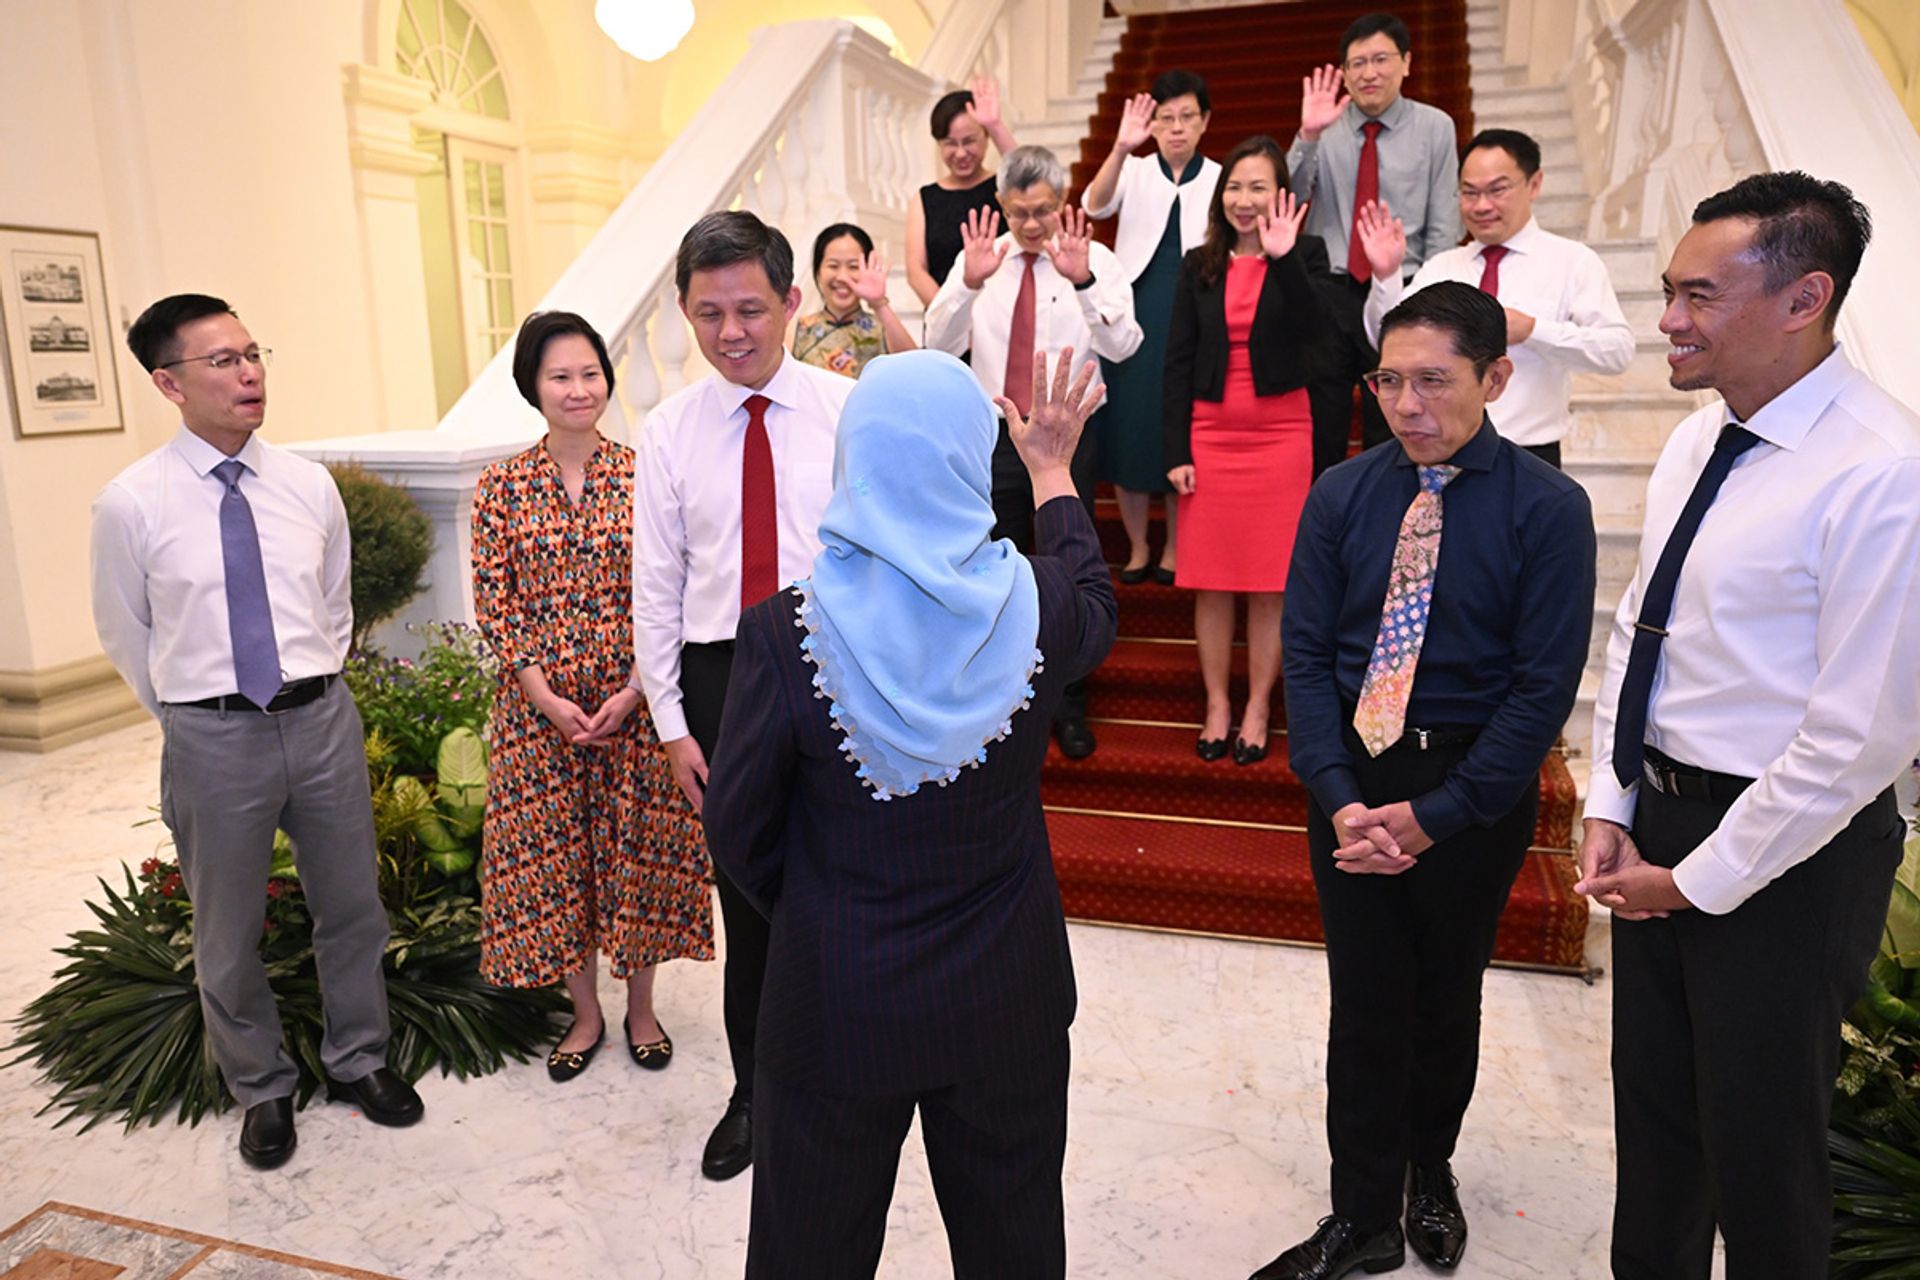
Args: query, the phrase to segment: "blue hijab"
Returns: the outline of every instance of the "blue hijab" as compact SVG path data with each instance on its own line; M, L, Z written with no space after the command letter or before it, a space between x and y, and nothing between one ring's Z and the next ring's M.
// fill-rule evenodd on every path
M859 776L881 801L912 794L927 780L944 786L986 758L986 744L1012 732L1012 716L1034 696L1030 678L1040 669L1038 596L1032 566L1007 540L992 541L991 456L997 434L996 415L969 368L944 352L914 351L872 359L846 402L837 435L833 495L820 525L821 550L811 578L798 583L803 653L817 669L813 680Z

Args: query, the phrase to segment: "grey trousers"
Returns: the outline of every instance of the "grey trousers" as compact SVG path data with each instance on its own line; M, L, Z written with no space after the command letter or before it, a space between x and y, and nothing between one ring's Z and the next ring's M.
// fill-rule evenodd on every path
M310 915L324 1012L323 1067L336 1079L355 1080L387 1064L388 1013L382 959L390 932L378 893L374 833L361 720L345 684L337 679L319 699L281 714L162 705L161 816L173 834L184 882L194 909L194 956L209 1042L229 1090L243 1107L294 1093L299 1073L282 1045L282 1026L259 952L275 828L289 834Z

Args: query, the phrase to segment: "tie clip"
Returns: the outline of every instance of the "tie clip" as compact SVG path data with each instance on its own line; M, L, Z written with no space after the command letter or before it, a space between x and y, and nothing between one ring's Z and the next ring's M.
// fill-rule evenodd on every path
M1663 638L1668 637L1670 633L1667 629L1639 621L1634 622L1634 628Z

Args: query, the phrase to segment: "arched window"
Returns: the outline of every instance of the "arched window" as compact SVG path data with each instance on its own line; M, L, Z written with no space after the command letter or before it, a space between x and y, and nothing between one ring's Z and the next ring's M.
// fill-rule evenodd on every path
M456 0L401 0L395 50L398 71L432 85L435 105L415 118L415 145L436 163L418 182L423 257L437 401L443 414L493 355L512 338L517 326L515 275L521 204L517 170L517 132L512 130L508 88L494 47L476 19Z

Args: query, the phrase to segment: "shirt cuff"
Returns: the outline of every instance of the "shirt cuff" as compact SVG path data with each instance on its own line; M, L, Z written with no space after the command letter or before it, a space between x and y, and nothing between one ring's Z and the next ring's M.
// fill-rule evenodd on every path
M667 704L656 706L648 699L649 711L657 736L663 744L689 735L689 730L682 703L676 696Z
M1714 855L1713 837L1709 837L1673 868L1672 875L1675 886L1695 908L1713 915L1726 915L1744 903L1757 889L1725 866Z
M1343 765L1335 765L1322 770L1309 784L1311 792L1326 813L1330 817L1349 804L1364 803L1356 776L1351 768Z
M1410 806L1414 818L1428 838L1437 844L1458 834L1472 824L1470 818L1461 802L1444 785L1412 800Z
M1627 788L1621 788L1613 774L1610 760L1595 760L1589 781L1583 817L1609 821L1630 829L1637 809L1638 782Z

